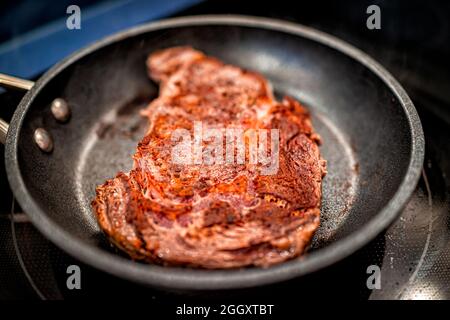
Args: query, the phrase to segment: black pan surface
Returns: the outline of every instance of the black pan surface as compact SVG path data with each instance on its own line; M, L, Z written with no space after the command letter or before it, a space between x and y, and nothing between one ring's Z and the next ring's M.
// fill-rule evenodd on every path
M260 18L236 16L196 16L162 21L125 31L89 46L66 59L44 74L22 100L10 124L6 144L6 163L9 181L20 204L32 221L43 234L77 259L120 277L144 284L168 289L207 290L251 287L290 279L321 269L355 252L393 222L413 191L420 175L424 152L424 139L419 119L412 103L405 92L390 74L364 53L337 39L312 29L290 23ZM157 95L158 87L147 78L145 63L146 56L154 50L176 45L189 45L229 63L260 72L271 81L277 96L289 95L303 102L312 113L314 126L324 140L321 151L328 164L328 172L323 185L322 221L309 252L305 257L268 268L252 268L237 270L199 270L148 265L132 261L114 250L100 231L90 207L95 187L121 170L128 170L132 164L131 155L146 129L145 121L137 112ZM49 107L52 100L59 97L66 99L73 110L71 118L67 124L58 123L51 115ZM33 131L39 127L45 127L54 138L54 151L49 154L41 152L33 141Z

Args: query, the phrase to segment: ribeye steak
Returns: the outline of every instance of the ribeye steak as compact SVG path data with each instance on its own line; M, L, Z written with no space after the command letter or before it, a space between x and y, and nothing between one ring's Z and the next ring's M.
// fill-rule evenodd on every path
M117 176L96 188L96 196L92 204L100 226L112 242L130 255L133 259L162 264L209 268L227 268L249 266L269 266L304 254L320 222L321 184L326 171L326 161L321 158L318 146L320 139L313 129L308 111L298 102L288 96L279 102L274 98L270 85L261 75L222 62L189 47L174 47L154 52L147 60L149 76L160 85L159 97L152 101L142 113L149 121L148 131L138 145L134 158L133 169L127 173L119 172ZM262 164L249 161L250 138L244 136L245 151L244 162L206 164L195 162L185 164L173 161L173 148L180 142L171 135L179 128L194 135L194 123L201 123L203 128L240 128L245 132L258 129L279 129L278 170L273 174L261 174ZM197 142L206 147L209 142L205 139ZM237 156L237 143L231 149Z

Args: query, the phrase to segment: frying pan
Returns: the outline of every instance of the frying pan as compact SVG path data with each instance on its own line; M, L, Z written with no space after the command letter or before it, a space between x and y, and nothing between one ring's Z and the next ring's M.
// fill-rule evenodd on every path
M282 281L307 274L328 266L348 256L370 241L392 223L407 202L418 181L424 157L424 138L419 118L411 101L400 85L383 67L359 50L327 34L291 23L255 17L210 15L179 18L148 24L116 34L77 52L56 65L34 83L12 78L3 81L11 86L29 89L16 110L9 126L3 120L0 127L6 136L5 156L8 179L18 201L33 223L45 236L78 260L119 277L143 284L167 289L198 290L245 288ZM148 265L132 261L114 250L108 243L98 227L90 206L95 186L114 176L118 170L128 170L132 163L131 156L138 141L146 131L137 110L157 95L158 86L148 79L145 67L146 56L155 50L176 45L190 45L222 60L261 73L270 80L277 96L289 95L303 102L311 111L314 125L324 141L321 151L328 164L328 175L324 178L321 225L306 256L267 268L252 268L228 270L204 270ZM70 108L71 118L66 123L56 120L49 107L56 98L64 99ZM36 144L35 135L37 128L46 130L53 146L52 152L45 152Z

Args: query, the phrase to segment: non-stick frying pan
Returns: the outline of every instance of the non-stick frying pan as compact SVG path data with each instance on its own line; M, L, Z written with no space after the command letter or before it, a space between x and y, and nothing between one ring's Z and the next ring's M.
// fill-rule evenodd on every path
M122 278L167 289L218 289L251 287L290 279L324 268L351 254L368 242L394 221L414 189L420 175L424 153L424 140L420 122L412 103L403 89L387 71L364 53L333 37L312 29L286 22L242 16L196 16L160 21L122 32L81 50L54 66L36 82L10 81L9 85L30 88L19 105L8 128L3 121L1 127L6 133L6 166L9 182L19 203L36 227L50 240L81 261ZM177 45L190 45L226 62L260 72L271 81L277 96L290 95L302 101L312 112L314 125L323 138L322 154L328 161L328 173L324 181L321 225L306 256L268 268L251 268L235 270L202 270L148 265L132 261L114 250L100 231L90 207L96 185L115 175L118 170L128 170L132 163L131 157L137 142L145 132L145 124L138 114L138 109L157 95L158 87L147 78L144 59L154 50ZM49 109L55 98L63 98L70 106L71 116L67 122L58 121ZM43 151L36 142L36 129L46 130L54 146L51 152ZM41 131L40 142L48 143Z

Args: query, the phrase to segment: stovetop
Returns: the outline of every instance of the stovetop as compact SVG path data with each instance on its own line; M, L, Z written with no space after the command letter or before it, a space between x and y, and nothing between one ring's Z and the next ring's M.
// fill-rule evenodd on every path
M450 299L450 91L450 71L448 58L450 51L450 28L449 23L450 5L445 2L393 1L348 1L344 2L324 1L294 5L281 1L253 6L235 1L206 1L176 14L234 13L274 17L301 23L335 35L367 52L387 68L402 84L410 95L420 115L426 138L426 153L422 177L409 203L398 220L387 230L364 248L345 260L315 274L288 282L251 290L204 293L167 292L135 285L98 271L73 259L42 237L28 221L18 205L14 203L12 194L7 182L4 164L0 169L0 191L2 195L0 206L0 299L72 299L117 296L117 292L126 292L128 297L146 297L157 305L188 303L224 303L228 301L254 301L270 303L283 303L304 297L318 296L326 298L345 297L352 299ZM368 30L365 26L366 8L374 3L380 6L382 14L381 30ZM0 95L0 105L8 107L0 109L0 116L9 119L21 95L15 92ZM69 290L66 285L68 265L78 265L82 271L82 290ZM367 269L371 264L381 268L381 288L369 290L366 283L368 276Z

